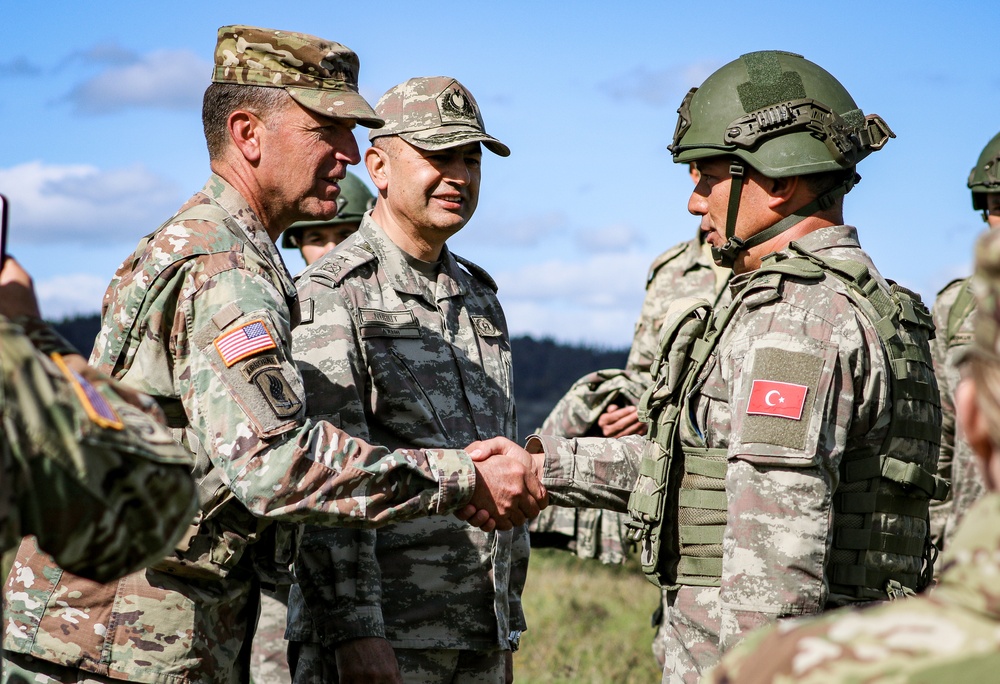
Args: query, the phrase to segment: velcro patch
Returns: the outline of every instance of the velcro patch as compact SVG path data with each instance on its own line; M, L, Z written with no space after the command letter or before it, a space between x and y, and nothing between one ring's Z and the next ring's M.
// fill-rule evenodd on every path
M118 430L122 430L124 425L116 410L98 390L82 376L75 371L69 368L60 354L54 352L51 357L70 383L88 418L100 427Z
M472 321L479 335L483 337L493 337L502 336L501 330L496 327L490 319L484 316L471 316Z
M243 359L269 349L273 349L277 347L262 318L243 324L243 325L216 338L214 344L227 368Z
M360 334L363 339L374 337L416 338L422 337L416 315L411 311L389 311L367 308L359 308L360 324Z
M276 355L270 354L248 360L240 370L248 382L252 382L254 378L259 372L269 369L275 369L280 370L281 366Z
M774 381L762 380L753 380L752 387L747 408L747 414L775 416L795 420L800 420L808 389L805 385Z
M252 381L258 388L266 401L278 418L288 418L296 415L303 404L295 393L279 368L265 367L252 376Z

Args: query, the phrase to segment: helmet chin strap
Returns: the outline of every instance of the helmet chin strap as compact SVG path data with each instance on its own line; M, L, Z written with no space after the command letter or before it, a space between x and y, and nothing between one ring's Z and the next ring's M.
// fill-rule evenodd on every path
M856 173L842 183L824 193L780 221L745 240L734 235L742 191L745 183L746 168L741 162L735 161L730 165L731 182L726 224L727 243L720 248L712 246L713 259L723 267L732 268L736 259L740 253L765 242L786 231L815 213L828 209L839 198L847 194L861 178Z

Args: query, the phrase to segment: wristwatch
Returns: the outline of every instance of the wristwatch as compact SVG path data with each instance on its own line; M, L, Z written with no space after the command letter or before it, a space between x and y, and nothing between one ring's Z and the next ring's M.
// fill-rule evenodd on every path
M512 630L509 634L509 641L512 652L516 652L519 648L522 631L520 630Z

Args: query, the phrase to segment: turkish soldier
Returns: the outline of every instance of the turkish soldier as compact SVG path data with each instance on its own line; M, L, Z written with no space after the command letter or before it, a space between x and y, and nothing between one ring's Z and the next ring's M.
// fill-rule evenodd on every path
M282 235L281 244L283 248L298 248L306 264L308 266L357 231L365 212L374 207L375 197L363 182L351 172L347 172L346 176L340 183L340 194L337 200L337 214L332 220L300 221L292 224Z
M23 543L17 561L29 570L7 592L8 601L26 596L6 616L5 647L18 653L18 665L27 671L57 670L61 679L88 678L153 682L245 682L260 583L288 582L300 523L371 525L453 510L470 499L482 512L475 520L507 529L537 513L538 483L528 477L534 496L524 496L526 467L520 459L509 460L497 471L475 468L462 449L388 451L351 438L331 423L306 419L301 377L290 357L289 338L301 315L294 286L274 243L293 221L334 216L341 178L360 157L353 131L355 124L377 128L383 122L357 92L358 59L347 47L309 35L245 26L220 28L212 83L206 91L203 116L213 175L177 214L144 239L119 268L104 298L103 326L94 351L96 364L110 375L157 398L176 431L174 436L194 457L202 512L171 556L147 570L103 586L58 570L52 561Z
M294 334L294 352L311 399L309 412L317 419L334 419L349 433L388 447L450 448L495 435L516 436L509 334L494 282L484 270L450 251L446 240L467 226L478 204L483 148L506 158L509 148L487 133L475 97L458 81L449 77L412 78L386 91L374 109L387 124L371 133L365 162L380 197L354 236L299 275L297 282L302 307L310 313ZM526 528L488 534L455 520L437 518L402 522L377 531L308 528L296 566L301 595L292 589L288 635L295 683L391 681L431 683L502 683L512 668L512 653L525 626L521 602L529 551Z
M695 681L750 630L778 619L918 591L929 581L928 501L947 489L935 475L941 413L927 340L933 331L930 315L917 296L884 280L860 246L856 229L843 224L843 197L857 182L855 164L883 146L892 134L880 116L864 114L835 77L797 54L766 51L747 54L719 69L683 99L671 151L676 162L696 161L701 175L687 208L701 217L717 262L733 267L731 306L713 313L704 301L676 301L666 318L653 384L640 402L640 416L650 424L647 438L560 440L542 436L529 439L554 503L628 508L644 571L672 594L664 625L668 635L664 681ZM498 440L483 449L516 453L517 448Z
M759 684L795 681L801 684L826 684L837 682L995 682L1000 665L1000 597L995 579L1000 551L1000 230L981 236L976 249L976 265L972 288L978 303L972 316L963 359L959 359L964 378L955 391L956 414L987 490L958 525L942 557L940 579L929 595L859 610L837 610L821 618L796 621L754 633L718 665L705 680L719 684Z
M972 320L975 304L971 289L971 277L954 280L938 293L932 311L937 331L932 347L942 403L942 436L939 475L952 482L951 492L946 502L931 507L932 530L937 547L944 551L956 527L968 510L985 492L983 481L968 443L956 430L955 395L960 379L957 359L963 355L972 339ZM1000 133L992 138L982 151L968 178L973 208L979 211L990 229L1000 226Z

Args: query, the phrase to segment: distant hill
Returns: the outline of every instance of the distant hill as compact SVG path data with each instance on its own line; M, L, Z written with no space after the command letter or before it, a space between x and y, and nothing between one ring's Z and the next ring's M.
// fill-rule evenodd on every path
M565 391L581 376L598 369L624 367L629 350L607 350L578 345L565 345L550 339L536 340L529 336L512 337L513 370L516 400L521 437L526 436L539 426ZM85 356L89 356L100 327L100 317L95 315L68 318L53 324L56 329L79 349Z

